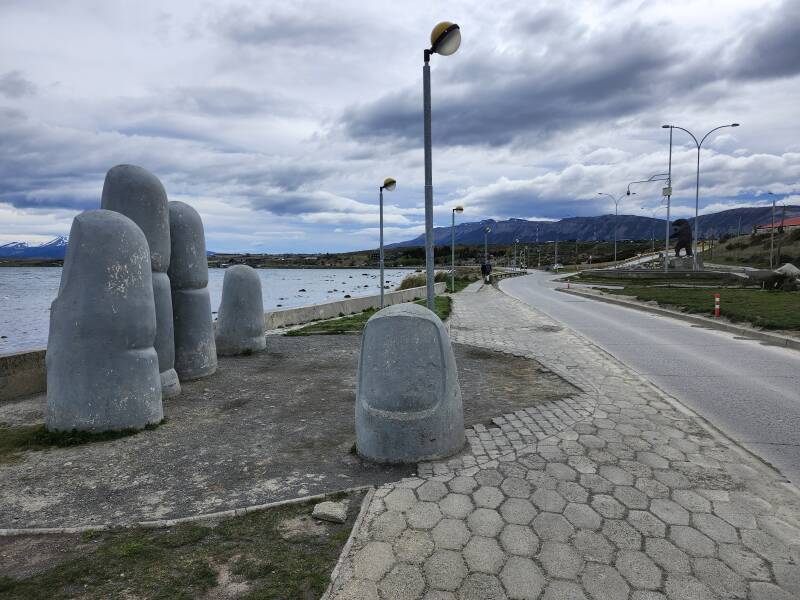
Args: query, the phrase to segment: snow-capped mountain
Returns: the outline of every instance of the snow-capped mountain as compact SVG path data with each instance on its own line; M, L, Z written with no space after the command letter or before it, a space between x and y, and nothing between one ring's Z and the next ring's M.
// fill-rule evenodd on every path
M0 258L40 258L63 259L67 248L68 240L67 236L59 236L40 245L31 246L25 242L11 242L6 244L0 245Z

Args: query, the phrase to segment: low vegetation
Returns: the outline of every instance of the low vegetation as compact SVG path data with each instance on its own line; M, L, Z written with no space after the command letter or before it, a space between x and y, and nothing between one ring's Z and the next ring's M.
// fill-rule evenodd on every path
M705 261L714 263L742 265L769 269L771 248L773 253L773 266L777 267L786 263L793 263L800 268L800 229L776 233L773 240L771 235L767 233L729 237L724 237L714 244L713 249L709 247L700 254Z
M352 518L345 524L321 523L310 518L313 504L306 503L280 507L210 524L189 523L166 529L137 528L87 534L75 540L78 547L66 561L53 560L45 570L20 579L0 575L0 597L9 600L55 600L79 597L85 599L125 598L183 600L204 597L249 599L320 598L329 583L329 577L352 527Z
M315 322L298 329L291 330L285 334L288 336L320 335L331 334L352 334L361 333L369 318L378 310L370 309L357 314L339 318ZM440 319L445 320L451 313L452 299L448 296L436 296L435 301L435 312ZM416 301L416 303L425 306L425 300Z
M714 287L700 288L670 287L649 287L628 285L621 289L606 289L606 293L634 296L641 301L655 301L659 304L679 308L687 312L709 315L713 313L715 292L721 295L721 315L733 321L746 322L768 329L800 330L800 293L775 290L745 289L738 289Z

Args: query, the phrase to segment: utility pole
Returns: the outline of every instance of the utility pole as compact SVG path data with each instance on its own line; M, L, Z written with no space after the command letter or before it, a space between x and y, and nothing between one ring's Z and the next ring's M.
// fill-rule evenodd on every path
M775 200L773 197L771 216L771 233L770 256L770 269L774 269L774 245L775 223Z
M537 268L541 268L541 251L539 243L539 226L537 223L536 228L536 236L537 254L538 258L537 259Z

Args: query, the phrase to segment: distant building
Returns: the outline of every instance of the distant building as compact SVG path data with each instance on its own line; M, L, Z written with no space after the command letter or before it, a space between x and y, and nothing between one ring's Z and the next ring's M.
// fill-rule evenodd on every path
M778 230L782 227L787 231L798 229L800 229L800 217L794 217L790 218L786 218L782 222L780 218L775 219L774 227ZM771 232L773 225L771 221L769 223L756 225L755 228L756 233L766 233Z

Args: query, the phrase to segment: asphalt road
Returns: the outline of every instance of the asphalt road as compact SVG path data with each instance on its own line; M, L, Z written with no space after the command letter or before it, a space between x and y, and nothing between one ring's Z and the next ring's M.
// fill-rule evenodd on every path
M702 328L679 320L564 294L555 290L556 285L551 274L537 272L531 275L504 280L501 284L502 290L540 310L585 336L708 420L731 437L777 468L795 484L800 484L800 351L765 345L757 341L739 338L730 333Z

